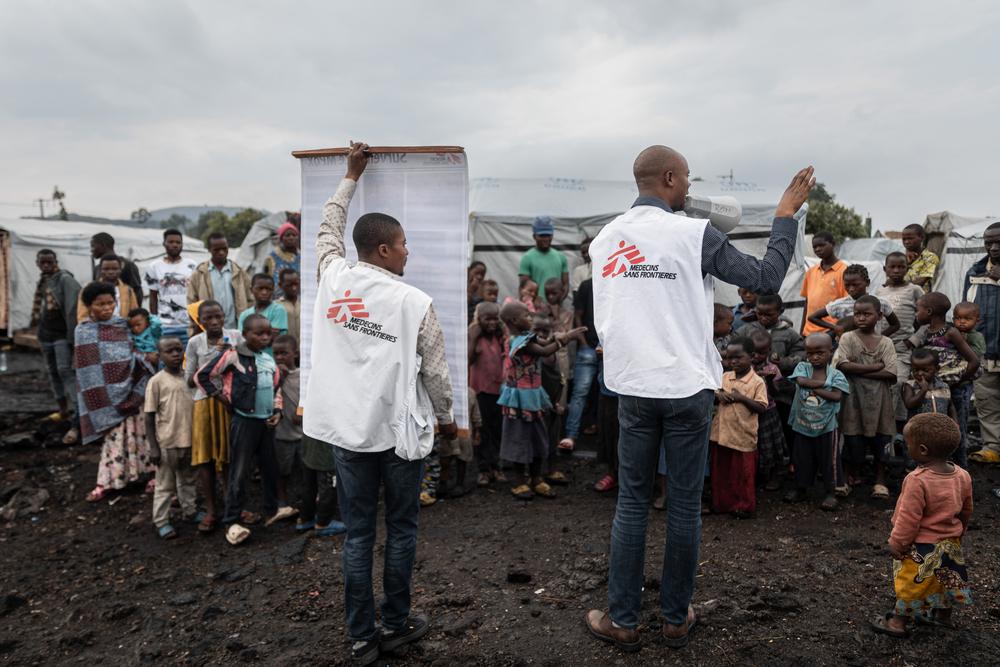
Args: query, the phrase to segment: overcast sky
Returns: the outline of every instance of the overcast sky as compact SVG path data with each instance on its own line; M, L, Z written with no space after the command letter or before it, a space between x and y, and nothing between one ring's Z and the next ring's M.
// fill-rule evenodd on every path
M549 176L628 180L635 153L651 143L666 143L687 154L693 174L711 177L733 170L736 176L779 191L797 168L811 163L836 197L887 230L923 220L925 213L946 209L967 215L1000 215L997 150L1000 143L999 4L994 2L602 2L284 2L58 2L5 0L0 6L0 218L32 213L31 200L62 187L71 212L124 218L138 206L251 205L274 210L299 208L301 181L291 150L342 145L351 137L375 144L457 144L467 147L471 176Z

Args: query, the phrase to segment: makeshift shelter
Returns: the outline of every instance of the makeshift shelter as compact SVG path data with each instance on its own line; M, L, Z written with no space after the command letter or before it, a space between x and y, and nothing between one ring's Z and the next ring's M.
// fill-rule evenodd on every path
M517 295L519 261L524 252L534 246L531 225L537 216L550 216L555 228L553 247L567 254L570 272L582 262L578 246L584 238L593 238L602 227L626 210L638 196L634 182L553 178L522 179L479 178L470 180L470 232L473 259L483 261L487 266L487 276L498 282L501 298ZM743 216L740 224L728 234L732 242L740 250L760 258L765 252L775 209L782 193L760 188L752 184L724 179L716 182L694 181L690 192L707 195L732 195L743 205ZM803 232L806 220L802 212L795 252L780 293L786 304L786 313L797 325L800 321L804 303L799 293L805 269ZM736 287L716 280L716 301L732 305L738 302Z
M116 253L138 264L141 273L154 261L164 255L162 229L53 220L14 219L0 221L0 328L11 333L29 326L34 294L39 278L39 272L35 262L37 253L42 248L52 249L57 255L61 269L69 271L83 285L91 281L92 263L89 243L92 236L100 232L112 233L116 241ZM185 236L184 255L198 262L207 260L209 256L201 241Z
M268 215L255 222L243 240L239 250L235 254L234 261L252 275L263 271L265 261L277 243L276 233L279 227L286 222L287 216L286 212L280 211Z
M939 254L941 261L933 284L935 291L943 292L954 304L962 300L965 276L972 265L984 256L983 234L990 225L999 222L1000 218L993 217L977 218L956 215L947 211L927 215L924 227L929 239L936 242L932 245L929 241L927 246Z

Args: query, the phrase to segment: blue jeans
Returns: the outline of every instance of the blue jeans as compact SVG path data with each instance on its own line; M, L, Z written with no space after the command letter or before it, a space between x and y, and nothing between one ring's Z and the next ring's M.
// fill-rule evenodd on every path
M416 550L420 486L424 461L407 461L397 456L394 449L377 452L356 452L333 446L337 475L337 491L342 519L348 529L343 547L343 566L348 636L353 641L366 641L376 635L372 571L380 486L384 486L386 537L384 556L383 585L384 597L381 604L382 627L389 632L402 629L410 613L411 579Z
M566 437L575 439L579 436L582 417L591 388L593 382L598 370L598 361L595 349L582 344L577 351L574 370L573 390L569 405L565 431Z
M678 626L684 623L693 593L701 535L701 500L714 394L711 390L704 390L694 395L679 399L659 399L619 396L619 494L612 530L608 593L609 613L615 624L632 630L639 625L648 515L660 449L665 451L668 496L666 541L660 586L660 605L662 614L667 623Z

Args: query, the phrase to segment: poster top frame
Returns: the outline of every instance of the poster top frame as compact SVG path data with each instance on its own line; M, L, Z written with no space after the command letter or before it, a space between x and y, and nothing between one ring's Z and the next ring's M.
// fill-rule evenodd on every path
M369 153L464 153L464 147L458 146L374 146L369 148ZM329 148L291 151L291 155L297 159L341 155L347 155L350 147L339 147L337 148Z

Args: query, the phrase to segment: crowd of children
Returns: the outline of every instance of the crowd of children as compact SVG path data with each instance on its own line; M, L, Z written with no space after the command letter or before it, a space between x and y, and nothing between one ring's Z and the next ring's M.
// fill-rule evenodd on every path
M977 328L981 313L975 302L952 303L925 280L911 283L915 262L930 263L925 252L891 253L885 259L886 282L871 293L867 269L838 260L829 235L817 234L812 243L821 262L809 271L802 289L807 305L802 329L786 317L782 298L741 289L737 306L716 304L714 334L724 370L722 386L717 392L706 471L706 512L753 518L759 492L786 489L786 502L807 501L818 477L822 482L821 510L833 511L855 489L870 480L872 499L890 498L889 471L894 463L909 469L899 494L890 543L897 558L897 606L872 624L882 633L905 635L905 619L918 614L948 624L950 605L969 601L959 541L971 511L967 466L969 405L987 343ZM70 328L56 309L61 299L76 305L79 323L72 332L82 441L101 442L102 456L92 502L152 474L153 522L164 540L178 535L170 508L175 498L182 518L208 534L221 522L232 545L246 540L253 525L298 517L294 529L332 536L345 530L336 517L336 469L328 447L303 436L298 405L298 270L288 264L258 275L248 280L250 294L234 328L227 328L227 307L211 297L187 305L187 319L172 311L173 321L190 321L190 331L164 326L160 316L132 303L124 310L120 279L106 256L110 276L66 297L57 290L55 254L44 250L38 259L48 291L38 298L37 309L50 329ZM599 456L608 471L593 487L601 493L617 488L617 396L602 384L600 343L593 330L593 291L589 271L575 271L568 287L565 273L521 274L517 293L499 303L499 287L478 261L468 271L468 370L472 429L469 438L438 443L421 496L422 505L467 493L466 468L475 463L479 488L510 483L510 495L521 500L556 497L555 488L569 481L559 456L574 450L587 404L594 404ZM934 574L935 589L914 586L912 571L933 556L952 570L948 577ZM262 490L262 513L246 509L247 491L257 472ZM302 495L295 508L290 497L295 474L301 474ZM653 506L663 510L667 501L661 488Z

